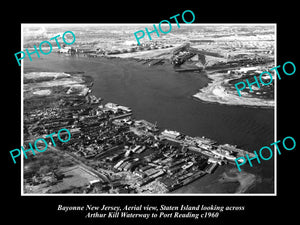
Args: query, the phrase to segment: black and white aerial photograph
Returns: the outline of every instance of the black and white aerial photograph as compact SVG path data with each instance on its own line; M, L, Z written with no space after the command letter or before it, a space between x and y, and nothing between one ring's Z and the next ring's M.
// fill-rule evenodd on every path
M136 195L172 195L276 195L276 161L272 158L259 163L253 152L275 141L276 75L265 74L256 83L253 77L276 66L276 23L270 23L180 23L180 29L174 22L170 32L161 32L156 22L146 24L122 23L25 23L21 24L22 48L16 66L20 63L22 72L22 139L27 158L22 157L21 195L89 195L93 196ZM162 23L160 29L168 31L169 23ZM153 31L156 23L157 32L147 33L145 29ZM263 82L269 85L258 85ZM58 132L62 129L69 132ZM248 162L247 157L253 159Z

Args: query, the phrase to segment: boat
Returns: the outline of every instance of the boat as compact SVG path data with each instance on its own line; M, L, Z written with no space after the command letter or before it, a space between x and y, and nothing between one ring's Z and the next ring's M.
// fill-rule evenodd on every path
M256 155L251 152L246 151L238 148L237 147L236 145L226 144L222 144L224 145L219 145L219 147L218 148L222 150L228 151L236 153L236 156L239 157L244 157L246 154L250 156L248 157L256 157L254 156Z
M180 136L181 134L179 132L165 129L162 133L161 131L161 135L172 137L172 138L176 138Z
M216 155L221 157L222 158L226 158L226 159L234 161L236 158L235 156L231 155L231 154L230 152L225 150L218 149L216 150L211 150L212 153Z

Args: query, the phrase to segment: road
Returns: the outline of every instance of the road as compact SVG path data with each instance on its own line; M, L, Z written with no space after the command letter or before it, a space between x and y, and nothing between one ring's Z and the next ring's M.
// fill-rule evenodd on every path
M74 162L91 172L97 175L99 178L100 179L109 183L110 185L111 183L111 179L110 181L109 177L104 174L102 174L106 172L104 169L102 173L89 166L85 164L75 156L73 154L66 151L62 151L58 149L57 148L50 145L48 145L48 149L49 148L54 151L57 151L61 153L67 154Z

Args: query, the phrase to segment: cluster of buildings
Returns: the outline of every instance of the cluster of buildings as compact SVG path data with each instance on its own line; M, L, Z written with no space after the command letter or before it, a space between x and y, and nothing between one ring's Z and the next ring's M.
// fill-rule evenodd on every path
M90 185L85 191L101 193L112 190L116 193L159 193L168 192L194 181L207 174L211 173L220 165L230 162L234 162L235 158L246 153L230 145L225 146L217 145L214 141L204 137L191 137L175 131L168 130L160 131L156 125L144 120L135 120L132 116L132 110L128 107L112 103L102 104L102 100L90 94L83 96L69 94L59 99L53 99L54 105L46 104L37 108L24 109L24 140L29 142L31 138L51 133L63 127L70 130L72 137L70 141L63 143L58 143L58 148L68 153L73 157L93 168L99 174L99 180Z
M141 51L154 50L159 49L170 48L174 46L170 44L168 45L167 45L157 41L151 42L151 41L147 43L143 43L140 45L135 44L125 48L115 49L106 49L100 48L92 49L89 47L84 48L70 47L67 46L62 48L58 50L58 53L61 53L71 55L80 54L85 55L89 57L96 57L106 55L112 55L119 54L136 52Z

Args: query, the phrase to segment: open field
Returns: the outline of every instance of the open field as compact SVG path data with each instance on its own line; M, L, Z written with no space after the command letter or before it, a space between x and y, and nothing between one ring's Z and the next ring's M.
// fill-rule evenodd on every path
M60 93L60 90L64 89L65 94L77 93L79 95L85 96L89 90L85 84L85 80L80 76L72 75L64 73L59 73L37 72L39 73L33 72L28 73L24 73L24 83L23 87L24 93L24 99L31 98L35 96L46 96L55 95L56 92ZM55 89L60 89L58 90Z

